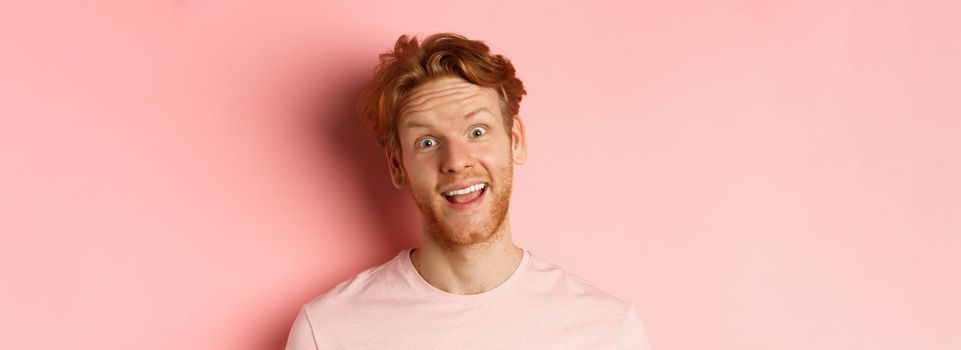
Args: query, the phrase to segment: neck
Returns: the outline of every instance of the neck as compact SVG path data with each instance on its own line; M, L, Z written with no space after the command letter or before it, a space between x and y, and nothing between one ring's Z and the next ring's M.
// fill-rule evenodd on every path
M505 218L503 223L487 242L463 246L440 244L426 228L422 228L422 246L411 253L411 260L418 273L435 288L454 294L466 295L483 293L500 285L512 275L520 263L524 252L512 242L509 226L509 218Z

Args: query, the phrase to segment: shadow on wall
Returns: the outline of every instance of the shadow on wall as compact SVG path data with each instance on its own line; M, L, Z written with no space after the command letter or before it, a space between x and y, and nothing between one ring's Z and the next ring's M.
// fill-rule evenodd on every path
M381 236L376 239L391 257L398 251L415 245L418 235L415 230L418 223L419 214L407 190L398 190L391 185L384 150L377 141L373 133L363 128L356 116L355 107L361 89L370 77L370 67L359 74L352 74L349 79L339 79L339 88L335 89L333 99L336 110L336 118L318 118L317 139L327 143L322 146L334 154L338 163L344 166L337 171L346 171L357 186L357 192L363 200L364 210L368 215L375 229Z
M355 225L363 230L350 234L365 242L377 242L354 255L360 258L347 264L367 264L362 269L381 263L397 254L399 250L416 246L419 241L419 213L407 190L398 190L390 184L384 151L373 134L361 126L356 114L356 103L363 85L370 79L376 56L366 57L339 52L338 59L321 54L323 66L312 69L298 69L294 75L310 75L307 82L296 83L279 89L279 93L292 92L279 101L293 109L289 117L297 120L298 130L291 131L308 140L305 144L312 163L310 167L311 173L336 173L334 177L345 179L340 185L349 187L338 191L356 198L345 203L355 203L368 222ZM309 297L278 301L272 305L281 305L283 312L272 310L271 314L278 315L274 321L253 325L262 336L255 349L284 349L291 325L302 302L323 293L360 270L354 269L340 269L340 274L333 272L327 273L306 287L292 289L307 290ZM324 266L344 266L344 261L327 261L319 255L314 263ZM338 203L339 198L317 198L318 201ZM328 232L322 227L315 227L314 232ZM317 184L321 188L329 185Z

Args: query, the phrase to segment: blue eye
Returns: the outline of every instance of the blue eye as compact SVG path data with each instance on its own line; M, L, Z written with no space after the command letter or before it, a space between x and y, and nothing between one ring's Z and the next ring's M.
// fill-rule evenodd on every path
M471 135L472 137L476 137L483 136L485 133L486 135L486 128L479 126L471 130Z
M437 141L431 138L425 138L418 141L418 146L421 148L429 148L435 146L437 143Z

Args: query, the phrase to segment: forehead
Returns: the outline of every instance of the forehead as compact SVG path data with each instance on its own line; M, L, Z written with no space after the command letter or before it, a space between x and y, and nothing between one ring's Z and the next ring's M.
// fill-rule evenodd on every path
M487 88L476 85L457 77L445 77L422 84L411 91L401 109L399 114L402 120L410 118L415 119L422 117L457 115L469 109L486 108L491 111L499 111L498 96L492 88Z

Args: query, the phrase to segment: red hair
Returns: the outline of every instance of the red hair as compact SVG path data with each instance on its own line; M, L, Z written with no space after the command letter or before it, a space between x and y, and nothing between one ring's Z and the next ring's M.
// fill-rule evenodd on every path
M479 86L492 88L498 93L504 124L509 132L513 124L513 117L519 113L519 107L522 96L526 94L522 81L516 77L514 68L510 61L501 55L492 55L488 46L482 41L470 40L461 35L450 33L439 33L429 36L419 44L416 37L400 36L393 49L381 54L372 79L364 90L358 102L358 115L362 125L376 134L381 145L399 153L400 149L397 133L398 114L409 92L420 85L438 78L454 76Z

